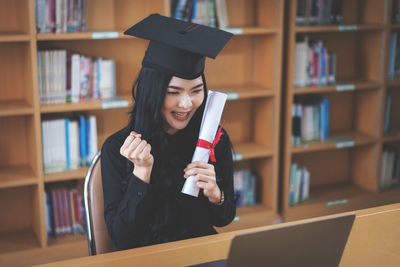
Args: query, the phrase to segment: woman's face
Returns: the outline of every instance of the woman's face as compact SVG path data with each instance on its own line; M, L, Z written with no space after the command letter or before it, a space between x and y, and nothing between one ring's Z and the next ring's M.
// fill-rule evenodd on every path
M163 128L167 134L173 134L185 128L196 111L202 103L204 99L204 88L202 76L192 80L187 80L173 76L168 86L166 94L161 113L163 120Z

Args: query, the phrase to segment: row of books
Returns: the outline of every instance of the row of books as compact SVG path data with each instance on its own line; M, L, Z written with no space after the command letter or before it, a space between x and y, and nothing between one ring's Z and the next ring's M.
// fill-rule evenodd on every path
M392 32L390 36L389 47L388 68L388 78L389 80L400 79L400 37L398 33L396 32Z
M304 142L313 141L323 141L327 139L329 135L329 122L330 106L330 102L329 98L323 98L316 96L314 97L309 97L298 100L296 100L292 107L292 138L291 136L292 145L298 145Z
M305 166L302 166L296 163L292 163L290 169L289 192L289 204L292 206L300 203L309 199L310 187L310 173Z
M241 206L245 206L256 205L256 195L257 183L257 179L254 173L247 169L236 169L233 174L234 180L234 192L237 197L237 201L236 203L237 207Z
M305 37L303 41L297 42L296 41L295 52L294 85L297 87L302 87L314 85L323 86L330 84L334 84L336 81L336 54L328 51L328 49L324 46L322 41L312 41Z
M399 24L400 22L400 0L393 0L392 5L392 22L396 24Z
M228 16L227 13L226 0L170 0L171 8L171 13L174 18L195 23L212 27L226 28L229 24Z
M36 29L37 33L60 33L71 32L86 31L87 4L88 0L35 0L35 9Z
M400 183L400 149L393 147L391 148L384 148L382 153L381 160L380 186L381 189L387 189L397 185Z
M71 102L75 103L81 101L89 99L108 99L116 96L115 69L115 62L110 59L104 59L99 57L95 58L74 53L64 50L47 50L38 52L39 87L40 99L42 104Z
M80 115L77 120L72 120L68 118L45 120L42 121L42 132L43 164L44 172L47 173L57 172L67 170L76 169L80 166L90 165L89 164L98 151L97 136L97 126L96 117L92 115L87 117Z
M317 25L327 25L338 24L342 23L342 0L297 0L296 25L300 26Z
M45 191L45 203L46 207L45 211L47 235L50 236L57 236L71 234L84 234L86 231L85 214L85 210L82 199L82 192L81 194L82 183L77 183L77 185L68 184L63 186L59 185L54 185L48 186Z

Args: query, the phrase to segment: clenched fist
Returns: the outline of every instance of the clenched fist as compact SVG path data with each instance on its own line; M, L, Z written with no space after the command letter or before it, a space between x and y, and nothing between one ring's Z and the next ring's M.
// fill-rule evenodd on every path
M152 169L154 161L153 155L151 153L151 145L146 142L146 140L141 140L141 134L135 133L137 132L132 131L128 137L125 140L123 144L120 149L120 154L124 156L134 164L133 174L145 182L149 184Z

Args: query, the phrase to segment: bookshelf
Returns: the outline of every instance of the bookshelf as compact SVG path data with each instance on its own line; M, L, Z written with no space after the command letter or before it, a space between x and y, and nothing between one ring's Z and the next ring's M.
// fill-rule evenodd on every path
M226 30L233 32L234 36L215 61L209 59L206 64L206 78L209 89L226 92L229 97L222 116L226 121L225 126L233 143L235 168L244 168L249 169L257 175L259 179L257 200L258 204L254 206L245 206L237 208L237 218L227 227L216 229L220 232L235 230L275 222L280 219L278 212L279 131L280 127L281 72L283 27L284 1L267 0L251 1L236 0L227 2L227 9L229 20L229 26ZM226 66L235 66L230 69Z
M296 26L297 1L289 1L287 16L288 25L286 49L286 70L284 82L284 126L282 158L282 216L287 220L318 216L396 202L400 200L399 189L381 190L379 186L382 145L387 142L397 142L396 137L383 135L383 125L385 105L385 91L396 86L396 81L387 82L388 43L391 27L390 19L392 1L366 0L368 1L342 1L342 24L336 25ZM296 41L302 40L306 35L310 40L321 41L328 51L336 53L337 60L336 83L321 86L312 86L298 87L294 86ZM292 145L292 109L297 99L315 96L324 97L330 100L329 119L329 138L323 141L302 142L298 145ZM290 200L291 169L294 163L306 167L310 175L309 199L293 205ZM393 127L395 128L397 118L393 117Z
M0 223L0 262L7 264L26 263L26 257L32 257L32 264L87 255L87 240L80 235L72 236L48 237L46 231L45 202L45 188L53 184L84 179L87 168L48 174L43 173L42 129L41 122L49 118L61 118L80 113L96 116L99 148L110 134L126 125L130 107L108 108L99 100L61 104L40 104L38 78L37 51L47 49L66 49L82 54L113 59L116 63L116 82L118 95L130 100L131 86L140 68L147 41L124 36L122 32L134 23L152 13L170 14L169 0L88 0L87 13L87 32L51 34L37 34L35 26L35 9L33 0L0 1L0 108L0 147L2 152L0 156L0 211L7 218ZM227 7L231 30L235 35L215 61L207 60L206 76L209 89L225 91L229 97L223 116L235 150L235 166L249 168L259 176L260 183L257 206L239 208L235 222L219 231L228 231L272 223L280 219L278 212L278 184L281 89L281 77L284 1L272 0L229 0Z

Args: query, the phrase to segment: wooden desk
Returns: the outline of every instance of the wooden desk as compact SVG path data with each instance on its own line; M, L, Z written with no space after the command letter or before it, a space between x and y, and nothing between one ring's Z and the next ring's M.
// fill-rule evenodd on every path
M203 237L168 243L89 257L85 257L42 265L42 267L47 266L182 266L216 260L225 259L227 256L232 236L236 233L240 232L251 231L251 229L246 230L224 233L213 236ZM356 211L356 218L345 249L340 266L344 267L347 266L400 266L400 203L368 209ZM254 228L253 229L274 228L276 225Z

